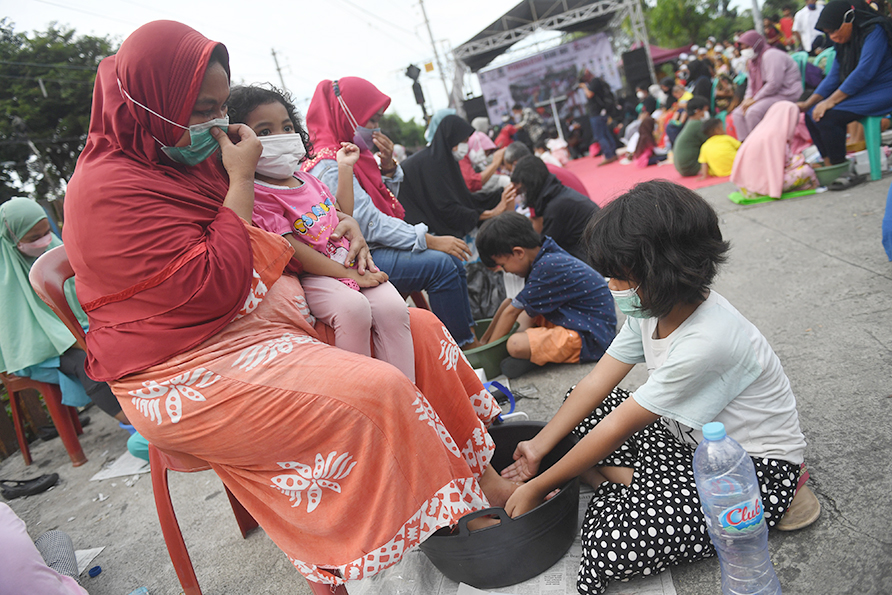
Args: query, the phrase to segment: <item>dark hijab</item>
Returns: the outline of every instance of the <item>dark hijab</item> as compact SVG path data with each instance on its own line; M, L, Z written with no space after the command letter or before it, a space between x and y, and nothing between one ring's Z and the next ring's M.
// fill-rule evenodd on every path
M840 84L857 67L866 37L878 26L884 29L888 43L892 46L892 20L876 11L862 0L832 0L823 9L816 24L815 28L829 34L837 30L843 25L846 13L853 9L854 19L852 29L852 35L848 42L841 44L835 43L836 55L836 60L839 65L839 78Z
M484 193L470 193L463 178L459 165L453 156L452 148L465 141L475 130L470 124L458 116L450 115L441 121L430 145L407 159L401 165L405 176L398 197L406 212L405 220L411 224L426 223L430 231L438 235L451 235L462 238L476 227L481 213L497 205L502 192Z

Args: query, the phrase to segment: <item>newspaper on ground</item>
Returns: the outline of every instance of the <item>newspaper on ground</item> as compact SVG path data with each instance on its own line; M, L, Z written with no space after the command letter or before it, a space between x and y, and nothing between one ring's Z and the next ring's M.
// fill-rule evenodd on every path
M582 552L580 531L569 550L556 564L538 576L518 584L491 590L480 590L468 585L450 580L437 569L419 549L408 552L400 563L372 577L348 583L347 590L352 595L576 595L576 579ZM669 569L658 575L633 579L627 582L611 582L606 595L677 595ZM586 490L580 493L579 515L578 520L580 530L587 506L593 495L592 491Z
M150 470L150 463L132 455L129 451L125 450L124 453L117 458L112 465L99 471L90 478L91 481L103 480L118 477L130 476L142 473L148 473Z
M75 553L78 569L78 575L82 574L90 565L93 560L102 552L105 546L86 550L76 550Z

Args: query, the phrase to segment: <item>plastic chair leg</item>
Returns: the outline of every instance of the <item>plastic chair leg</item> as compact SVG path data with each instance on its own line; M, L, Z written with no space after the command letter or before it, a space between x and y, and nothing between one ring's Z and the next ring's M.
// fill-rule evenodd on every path
M69 415L72 421L73 426L75 430L75 434L79 436L83 434L83 429L80 422L78 414L77 409L69 406L68 411Z
M865 142L869 158L871 176L871 180L878 180L882 178L881 161L881 117L864 117L860 121L864 128Z
M228 487L225 490L237 521L242 537L246 538L248 533L259 526L259 524L230 491Z
M44 399L60 438L68 453L74 467L84 465L88 461L78 440L76 430L71 418L71 411L77 411L64 405L61 401L62 397L60 388L56 385L46 384L43 393Z
M149 452L153 492L157 511L163 535L172 563L185 595L201 595L200 587L179 526L174 512L169 490L168 475L168 469L161 460L157 450L150 447Z
M32 465L32 460L28 444L24 431L21 415L21 406L18 393L10 391L9 396L12 417L14 425L17 441L25 463L25 465Z

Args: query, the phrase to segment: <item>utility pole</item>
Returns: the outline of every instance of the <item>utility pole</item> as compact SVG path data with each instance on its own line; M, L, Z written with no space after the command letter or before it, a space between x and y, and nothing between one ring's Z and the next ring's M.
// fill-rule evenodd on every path
M753 10L754 27L757 32L762 32L764 27L763 24L763 20L760 9L759 5L758 0L752 0Z
M279 76L283 92L287 90L278 61L276 52L274 48L272 48L271 52L274 60L276 70Z
M426 12L423 0L419 0L419 4L421 8L425 23L433 48L435 60L437 66L447 99L447 102L451 95L448 86L444 70L440 61L439 55Z

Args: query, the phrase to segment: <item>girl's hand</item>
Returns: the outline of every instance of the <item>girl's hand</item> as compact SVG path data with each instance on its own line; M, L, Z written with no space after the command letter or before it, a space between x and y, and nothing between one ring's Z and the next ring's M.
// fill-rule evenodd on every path
M395 163L392 156L393 152L393 142L384 134L377 131L373 133L373 142L378 149L383 169L390 170L390 164Z
M211 128L211 133L220 146L223 165L230 177L230 181L237 180L253 180L257 163L262 152L262 145L251 128L243 124L231 124L228 128L228 134L217 127Z
M799 108L800 112L806 112L810 107L810 106L807 101L798 101L800 102L796 102L796 106Z
M540 493L533 482L518 487L509 498L504 508L511 518L515 518L531 510L544 502L546 494Z
M532 478L536 475L543 456L536 451L535 447L531 441L522 441L517 446L513 455L514 463L502 470L501 475L506 479L513 481L526 481Z
M347 276L357 282L361 288L375 287L387 281L389 277L384 271L373 272L368 272L364 274L360 274L353 269L349 269L350 272Z
M336 160L339 165L347 165L352 167L358 160L360 156L360 150L357 145L347 142L341 142L341 149L339 149L336 155Z
M743 101L740 105L743 114L744 113L745 114L749 108L750 107L756 102L753 98L748 98L743 100Z
M372 259L367 243L360 230L359 225L354 218L339 211L338 210L337 215L340 221L332 233L330 237L335 240L345 238L351 243L345 263L355 263L358 274L363 275L367 270L375 273L379 272Z

